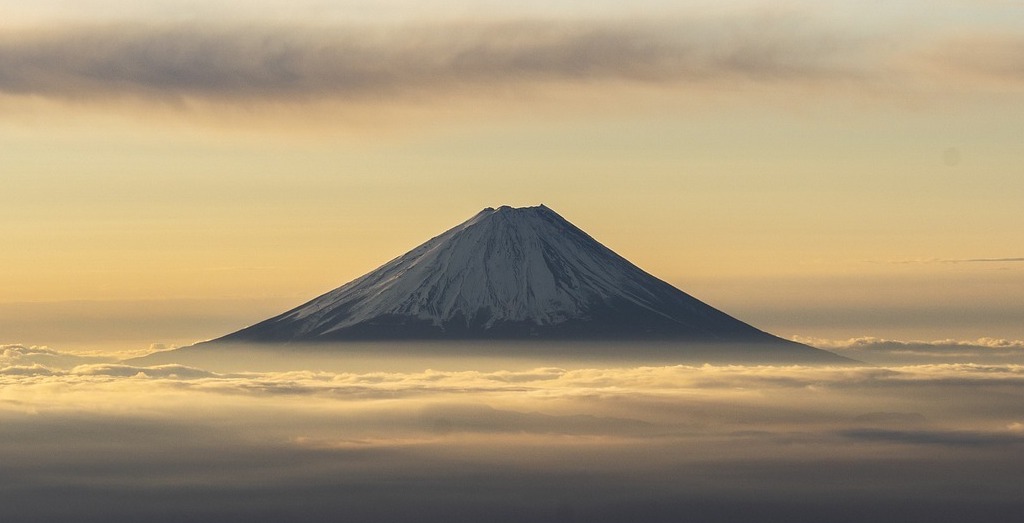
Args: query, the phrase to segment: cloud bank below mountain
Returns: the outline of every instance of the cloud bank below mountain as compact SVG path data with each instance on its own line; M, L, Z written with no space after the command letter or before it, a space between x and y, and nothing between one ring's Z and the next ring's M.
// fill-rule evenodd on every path
M179 366L142 367L103 362L17 365L5 360L0 375L0 450L5 488L0 494L6 514L28 522L74 517L86 521L176 521L186 517L230 517L259 521L301 518L308 521L332 521L340 517L392 521L630 521L671 521L684 515L700 522L751 518L850 521L899 513L902 521L926 521L954 514L977 514L1001 520L1022 507L1015 487L1024 440L1024 415L1017 400L1024 391L1024 366L1014 365L946 364L885 367L678 366L593 368L542 367L483 371L337 372L319 371L217 372ZM5 353L27 353L23 346L6 346Z
M793 340L856 359L883 364L942 363L951 363L968 361L978 363L1024 364L1024 341L985 337L974 340L962 340L948 339L927 341L921 340L899 340L870 337L863 337L840 340L796 336Z

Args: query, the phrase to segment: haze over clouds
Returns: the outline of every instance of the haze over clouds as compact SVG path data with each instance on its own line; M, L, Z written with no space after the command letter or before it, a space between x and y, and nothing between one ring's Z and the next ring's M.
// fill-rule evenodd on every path
M468 371L216 373L179 366L140 367L107 363L89 363L68 368L11 366L0 370L0 453L4 463L1 513L24 522L71 517L81 521L174 521L215 516L266 522L284 517L323 522L344 518L398 521L622 521L638 517L646 521L725 521L756 516L762 520L898 521L957 520L969 513L1000 519L1021 507L1015 484L1024 437L1024 413L1017 398L1024 392L1024 367L1017 365L935 365L853 368L689 366ZM4 352L27 352L23 346L5 346Z

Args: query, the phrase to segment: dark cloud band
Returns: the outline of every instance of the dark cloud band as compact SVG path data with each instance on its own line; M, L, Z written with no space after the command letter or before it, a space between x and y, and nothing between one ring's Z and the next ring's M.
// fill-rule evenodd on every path
M101 99L121 97L251 100L368 99L445 94L470 89L506 90L527 84L613 82L660 84L684 82L708 82L724 79L757 82L798 82L851 79L860 75L848 55L858 51L859 44L824 34L812 34L785 23L734 21L630 24L537 21L369 29L364 27L231 27L195 25L151 26L128 25L96 26L8 34L0 38L0 93L68 99Z

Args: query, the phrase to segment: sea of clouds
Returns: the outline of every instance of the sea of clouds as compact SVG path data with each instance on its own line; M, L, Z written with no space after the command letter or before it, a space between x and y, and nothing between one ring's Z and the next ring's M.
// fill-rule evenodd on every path
M67 354L47 348L0 345L0 515L11 521L584 521L927 521L1002 520L1023 508L1018 481L1024 457L1024 366L1016 364L941 363L894 366L628 366L608 368L538 367L524 370L379 372L300 371L222 373L180 365L133 366L104 355Z

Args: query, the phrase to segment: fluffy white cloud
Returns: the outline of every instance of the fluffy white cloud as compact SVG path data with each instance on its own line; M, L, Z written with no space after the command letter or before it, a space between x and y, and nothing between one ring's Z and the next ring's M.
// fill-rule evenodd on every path
M62 369L88 363L111 362L115 361L114 357L99 355L81 355L62 352L45 347L28 346L15 344L9 345L0 345L0 368L12 366L28 366L37 365Z

